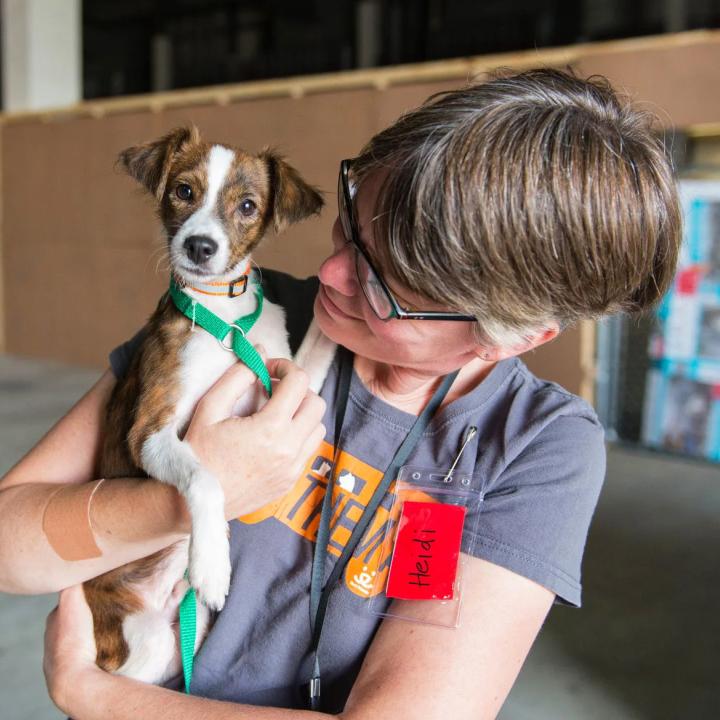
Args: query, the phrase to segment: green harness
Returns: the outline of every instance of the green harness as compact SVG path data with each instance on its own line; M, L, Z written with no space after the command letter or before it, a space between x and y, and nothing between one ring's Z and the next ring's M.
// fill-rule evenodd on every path
M263 306L263 292L259 283L254 284L254 291L257 303L257 307L253 313L240 317L232 323L227 323L183 291L177 284L175 279L171 276L170 287L170 294L177 309L192 321L193 325L197 324L217 339L225 349L231 351L258 376L270 396L272 392L269 374L262 359L251 343L247 340L246 335L260 316ZM232 343L230 347L224 344L225 339L232 331Z
M217 339L224 349L232 352L257 375L263 384L269 396L273 395L269 373L260 355L246 337L249 331L260 316L263 305L263 292L259 283L254 284L254 290L257 306L254 312L239 318L232 323L227 323L183 291L171 275L169 292L176 308L192 321L193 326L198 325ZM190 684L192 679L196 633L196 596L193 588L189 588L179 606L180 649L186 693L190 693ZM232 333L231 347L225 344L225 339Z

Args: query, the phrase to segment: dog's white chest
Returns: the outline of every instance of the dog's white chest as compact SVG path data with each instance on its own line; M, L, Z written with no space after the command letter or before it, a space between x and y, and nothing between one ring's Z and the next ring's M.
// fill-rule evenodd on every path
M182 350L180 358L180 394L176 409L176 419L178 427L185 427L198 401L225 371L240 360L235 354L221 345L217 339L199 326L196 326L190 338ZM290 357L290 353L283 309L274 303L265 301L262 314L248 334L247 339L253 345L262 344L268 357ZM226 345L230 346L230 336L225 339Z

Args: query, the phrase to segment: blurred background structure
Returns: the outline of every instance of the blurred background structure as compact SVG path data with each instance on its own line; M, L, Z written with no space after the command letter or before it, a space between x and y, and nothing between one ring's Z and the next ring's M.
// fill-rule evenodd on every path
M720 6L716 0L664 0L655 3L620 0L320 0L267 0L263 3L230 0L3 0L4 84L3 109L13 110L65 104L74 100L103 98L203 86L386 66L671 33L716 27L720 24ZM43 77L42 97L38 97L40 82L25 103L12 86L31 66L35 81ZM75 95L57 96L55 86L64 86Z
M583 76L600 73L654 115L682 183L686 238L677 282L657 312L642 318L583 323L524 359L534 371L593 401L607 429L610 459L606 486L590 536L585 565L585 609L555 609L501 715L502 720L715 718L720 697L717 687L720 573L714 550L720 540L720 169L720 3L716 0L665 0L655 3L620 0L327 0L246 2L233 0L2 0L0 17L2 53L0 135L0 473L5 472L96 379L111 348L134 333L154 307L167 282L153 206L113 164L120 150L181 124L195 123L206 137L254 149L275 145L327 196L325 213L264 244L259 262L303 276L313 273L329 249L338 160L353 155L372 134L436 91L460 85L497 67L570 66ZM55 599L0 596L0 692L9 720L58 718L45 697L39 663L43 621Z
M270 0L261 4L228 0L133 1L87 0L83 4L84 72L84 98L89 98L269 78L401 64L646 35L708 27L720 22L720 10L714 0L667 0L659 3L577 0L364 0L339 2L335 0Z

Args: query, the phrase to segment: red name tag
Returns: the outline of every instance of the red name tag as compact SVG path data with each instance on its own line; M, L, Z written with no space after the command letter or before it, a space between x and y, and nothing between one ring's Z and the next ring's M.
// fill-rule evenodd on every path
M452 599L453 595L466 509L465 507L438 503L405 501L402 508L389 574L386 592L387 597L401 599Z

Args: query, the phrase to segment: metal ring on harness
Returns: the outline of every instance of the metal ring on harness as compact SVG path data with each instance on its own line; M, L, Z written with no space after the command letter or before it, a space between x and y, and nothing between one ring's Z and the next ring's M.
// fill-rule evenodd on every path
M234 353L232 346L228 347L224 342L224 338L222 339L217 338L218 342L223 349L229 352ZM229 327L234 329L240 332L243 338L246 338L246 333L241 327L234 323L230 323ZM228 332L225 336L225 338L232 334Z

